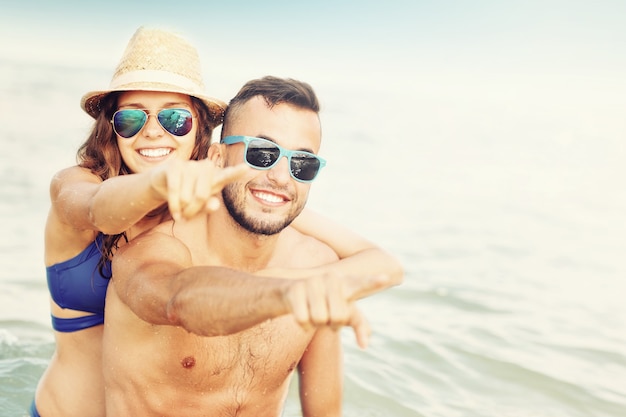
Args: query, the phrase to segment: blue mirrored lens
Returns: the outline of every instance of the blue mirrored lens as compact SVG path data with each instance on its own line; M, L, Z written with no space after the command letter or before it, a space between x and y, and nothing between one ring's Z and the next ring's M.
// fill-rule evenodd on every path
M163 109L158 114L158 118L159 122L164 129L173 135L178 136L183 136L189 133L192 128L192 120L193 120L191 112L185 109Z
M115 132L120 136L124 138L129 138L134 136L141 131L147 121L148 115L144 110L138 109L124 109L114 113L112 121ZM193 117L190 111L186 109L174 108L176 109L164 109L158 112L157 118L162 128L171 134L177 136L183 136L187 134L191 131L193 124Z
M126 110L121 110L116 112L113 117L113 126L116 133L121 137L128 138L135 136L143 127L147 119L147 114L142 110L128 109Z

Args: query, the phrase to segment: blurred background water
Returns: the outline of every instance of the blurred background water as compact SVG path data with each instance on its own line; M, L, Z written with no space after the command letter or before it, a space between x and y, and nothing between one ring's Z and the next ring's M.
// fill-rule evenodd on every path
M626 9L620 2L599 2L588 8L581 2L528 3L524 6L503 6L495 2L444 2L452 8L444 10L439 2L394 2L382 9L367 2L330 6L324 2L303 11L285 3L270 9L235 13L209 1L198 14L214 19L202 29L197 21L167 20L171 26L192 38L200 50L210 92L226 100L248 79L267 74L296 77L312 83L321 99L324 134L322 153L330 162L313 186L309 206L353 228L398 256L406 270L405 284L361 302L375 332L368 350L359 350L350 331L344 331L345 361L345 415L417 417L618 417L626 414L626 274L625 111ZM89 27L79 17L89 10L78 7L64 14L41 6L34 15L21 3L5 9L0 25L3 53L0 59L0 231L0 416L24 416L37 382L53 351L43 263L43 228L48 207L48 182L56 170L74 163L74 153L90 128L90 119L79 110L79 99L86 91L105 87L129 37L140 24L165 21L153 10L116 23L117 32L104 34L106 12ZM289 37L307 15L317 31L314 36ZM287 401L285 416L300 416L295 385ZM209 29L234 20L254 32ZM51 54L51 44L62 40L62 48Z

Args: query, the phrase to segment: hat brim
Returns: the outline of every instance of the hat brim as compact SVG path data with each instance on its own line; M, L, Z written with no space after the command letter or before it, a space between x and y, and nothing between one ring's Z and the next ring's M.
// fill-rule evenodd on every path
M209 111L210 123L215 127L222 123L227 104L223 101L216 98L194 92L184 90L179 87L174 87L167 84L160 85L151 81L150 85L141 85L141 82L134 85L126 85L120 88L87 92L81 99L81 108L88 114L95 119L97 118L102 109L100 105L101 101L108 95L113 92L136 91L147 91L184 94L198 99L204 102Z

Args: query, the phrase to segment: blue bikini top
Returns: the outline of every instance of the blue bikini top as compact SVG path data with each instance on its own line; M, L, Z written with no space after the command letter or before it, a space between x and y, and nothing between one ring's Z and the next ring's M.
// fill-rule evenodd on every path
M99 325L104 322L104 315L105 297L109 279L101 275L98 266L101 255L100 248L102 247L103 235L99 234L96 239L80 253L74 257L46 268L48 287L53 300L61 307L81 311L93 313L87 316L69 319L52 316L52 325L55 330L65 332L71 332ZM103 270L110 271L110 264L108 260Z

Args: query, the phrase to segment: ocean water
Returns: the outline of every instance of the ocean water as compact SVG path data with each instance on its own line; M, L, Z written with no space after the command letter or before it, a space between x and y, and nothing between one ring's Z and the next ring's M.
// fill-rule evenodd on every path
M567 102L553 115L549 99L524 107L503 108L497 97L473 101L432 84L415 87L420 93L380 85L369 93L355 84L339 86L313 80L323 104L324 141L322 152L330 162L313 187L310 204L320 212L345 223L398 256L407 271L404 284L360 302L375 331L368 350L357 349L352 332L343 330L345 353L345 416L350 417L616 417L626 415L626 274L626 230L625 157L623 109L603 110L598 121L586 119ZM88 69L45 67L0 60L0 168L3 180L0 184L0 348L0 417L23 416L53 350L43 263L43 228L48 207L48 183L53 172L74 162L74 153L89 129L89 119L77 108L80 95L108 81L107 74ZM287 400L284 416L300 416L295 384Z

